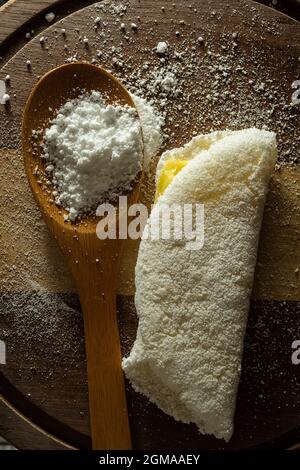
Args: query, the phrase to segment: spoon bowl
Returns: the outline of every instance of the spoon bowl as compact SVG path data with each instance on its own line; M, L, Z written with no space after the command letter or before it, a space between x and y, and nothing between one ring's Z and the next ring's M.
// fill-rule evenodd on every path
M61 248L73 277L79 295L84 318L87 361L91 429L93 449L131 449L131 442L123 373L121 367L121 353L116 311L116 281L122 247L122 240L100 240L96 233L97 220L95 216L88 216L75 223L65 223L64 217L67 213L64 209L55 205L51 198L51 187L47 186L45 179L42 147L44 131L49 125L58 110L67 100L75 98L81 93L96 90L102 93L108 102L135 107L130 95L117 79L103 69L87 63L72 63L53 69L40 79L31 93L25 106L22 127L22 141L25 169L33 194L49 228ZM141 174L126 197L128 205L135 203L139 194Z
M62 224L65 230L75 231L82 233L95 232L96 216L88 216L75 224L65 224L63 216L68 214L66 210L53 204L41 181L45 173L45 164L41 157L43 152L42 146L44 131L50 124L60 107L68 100L76 98L84 91L88 93L95 90L103 94L109 104L115 104L126 105L135 108L134 102L126 89L113 75L101 68L91 64L78 62L60 66L46 73L37 83L29 96L23 113L22 132L22 144L25 168L28 180L39 208L48 220L49 214L58 224ZM128 203L134 203L138 198L141 180L141 174L132 187L132 191L127 194ZM32 132L38 130L40 131L33 140ZM37 169L41 178L37 177Z

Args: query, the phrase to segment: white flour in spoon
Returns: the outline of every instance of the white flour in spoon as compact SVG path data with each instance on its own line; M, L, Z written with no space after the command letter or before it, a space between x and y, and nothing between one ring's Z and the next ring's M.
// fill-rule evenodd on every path
M134 97L141 119L139 120L136 110L127 106L107 105L104 98L97 90L65 103L59 110L50 127L45 131L44 144L44 157L46 161L46 172L54 185L53 198L56 204L64 207L68 213L65 219L73 221L106 198L112 200L125 191L129 190L142 166L143 146L141 130L142 124L145 143L145 154L146 166L158 150L162 142L161 128L162 118L158 116L150 105L140 98Z

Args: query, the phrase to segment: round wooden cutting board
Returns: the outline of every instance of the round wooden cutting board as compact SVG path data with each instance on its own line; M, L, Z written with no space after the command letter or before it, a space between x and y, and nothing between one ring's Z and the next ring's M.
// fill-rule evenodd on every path
M161 65L153 49L160 40L168 41L171 54L169 67L177 69L179 94L168 101L166 148L182 145L195 134L221 128L241 128L256 125L270 127L278 133L280 164L272 179L262 229L254 287L245 342L243 365L236 412L234 436L228 444L209 436L200 436L195 426L176 422L127 385L127 394L134 449L209 449L287 446L300 441L300 367L292 363L292 343L300 338L300 200L299 181L300 105L290 105L294 90L292 85L300 76L300 25L294 20L262 5L245 0L196 1L182 2L178 0L131 0L121 2L109 1L87 6L66 16L67 8L60 5L53 7L60 20L49 27L41 14L33 29L41 32L11 56L7 38L5 54L10 57L0 71L0 81L10 74L7 90L11 97L10 107L0 106L0 236L0 340L6 343L6 365L0 365L0 433L21 449L90 448L88 404L83 326L78 298L57 246L48 233L33 200L26 180L20 148L20 122L25 102L37 78L53 67L72 60L93 61L114 72L133 90L145 71ZM123 352L127 355L135 338L137 319L134 304L134 270L138 244L128 240L119 279L118 311ZM153 197L153 171L144 182L141 200L150 204ZM24 36L33 26L25 25L21 29L20 44L25 41ZM72 12L87 2L72 2ZM126 39L119 25L124 22L127 28ZM98 15L101 19L101 28L93 22ZM88 48L82 41L88 37Z

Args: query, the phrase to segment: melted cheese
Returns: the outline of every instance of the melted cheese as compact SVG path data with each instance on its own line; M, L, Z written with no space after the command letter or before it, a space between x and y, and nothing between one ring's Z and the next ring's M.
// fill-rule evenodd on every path
M179 160L172 158L174 159L167 160L164 165L159 176L156 190L155 201L164 193L167 188L171 183L176 175L185 167L189 160Z

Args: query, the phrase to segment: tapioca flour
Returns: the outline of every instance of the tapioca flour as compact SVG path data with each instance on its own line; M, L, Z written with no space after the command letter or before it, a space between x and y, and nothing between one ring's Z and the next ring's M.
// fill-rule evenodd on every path
M107 104L100 92L93 91L89 94L83 94L75 99L67 101L58 111L49 128L46 129L44 139L44 157L46 161L46 174L54 187L52 194L55 203L62 206L67 210L68 214L65 218L72 221L100 203L104 198L112 200L122 193L129 190L142 167L143 161L144 145L146 153L145 155L146 165L152 154L156 154L162 142L161 128L162 119L153 108L142 99L135 97L141 120L135 109L128 106L114 105ZM145 136L143 143L142 130Z

